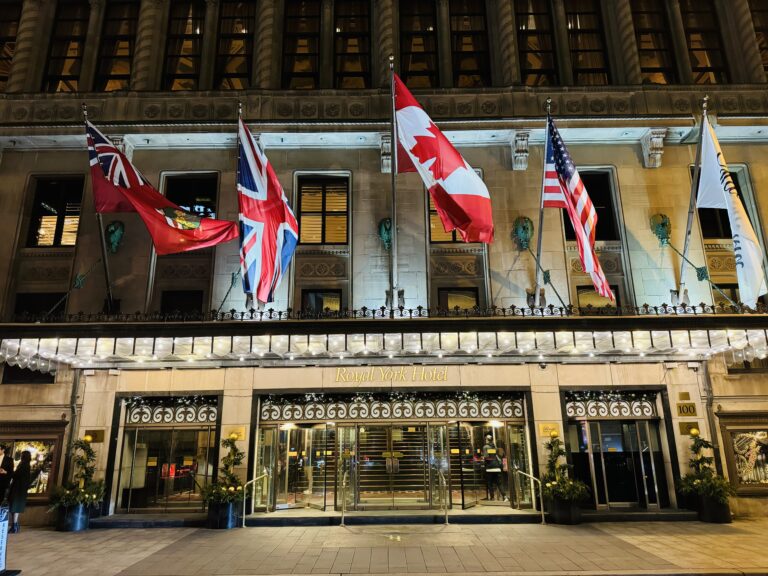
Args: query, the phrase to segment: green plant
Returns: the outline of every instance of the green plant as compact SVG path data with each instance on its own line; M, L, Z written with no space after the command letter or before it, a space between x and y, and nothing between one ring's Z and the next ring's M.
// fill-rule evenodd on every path
M689 467L691 472L683 476L679 482L679 490L683 494L709 498L721 504L727 504L729 496L735 495L735 490L729 481L716 473L713 467L714 457L705 455L704 451L713 449L713 445L708 441L700 436L697 429L690 430L691 446L691 457L689 461Z
M545 443L545 447L548 451L546 472L542 482L542 490L545 497L575 502L583 501L588 495L588 489L585 483L577 479L570 479L569 474L569 466L565 463L561 463L560 459L565 457L566 453L563 441L554 433L549 441Z
M233 434L221 441L221 447L227 450L227 454L221 460L222 465L218 469L219 479L203 488L202 497L206 503L219 504L233 502L242 502L244 495L243 483L239 477L233 470L241 464L245 457L245 452L239 449L237 445L237 435Z
M82 504L87 505L99 504L103 499L105 494L105 486L103 480L94 481L96 454L91 445L91 439L87 436L73 442L71 447L74 452L73 461L74 470L73 481L56 488L51 495L50 504L50 511L59 508L66 508Z

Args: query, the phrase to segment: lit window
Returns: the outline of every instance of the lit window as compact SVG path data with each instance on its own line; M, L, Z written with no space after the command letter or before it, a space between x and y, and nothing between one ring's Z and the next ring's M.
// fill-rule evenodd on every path
M94 90L103 91L127 90L130 86L131 67L134 54L140 4L139 0L113 0L107 3L104 18L98 69Z
M215 86L219 89L243 90L250 87L253 52L253 28L255 24L255 2L239 0L223 0L220 7L218 45Z
M316 313L328 311L331 312L337 312L341 310L342 291L339 289L302 289L302 311Z
M28 241L28 246L36 247L75 246L79 223L84 180L81 176L74 178L39 178L37 181Z
M60 0L57 6L52 35L43 91L48 92L77 92L79 88L79 80L86 37L90 8L87 0Z
M591 307L598 308L603 308L607 306L620 308L620 297L619 286L616 284L609 285L616 299L615 302L607 298L600 295L595 289L594 285L589 284L587 285L581 285L576 287L577 295L577 302L580 309Z
M693 80L695 84L715 84L729 82L724 59L724 53L720 30L721 26L712 0L680 0L680 6L688 50L693 73Z
M430 243L453 243L462 242L461 237L457 230L445 231L442 221L434 204L431 194L428 194L429 202L429 223Z
M664 0L631 0L631 7L635 29L642 79L642 83L657 84L671 84L676 82L671 34L667 23L666 4Z
M334 4L335 18L335 87L341 89L364 89L370 87L370 0L337 0Z
M189 174L166 176L165 181L165 195L169 200L183 209L200 217L215 218L216 214L218 183L218 175L214 173L205 173L203 174Z
M599 0L566 0L565 5L568 34L574 81L576 85L606 85L610 82Z
M399 4L400 11L401 77L409 88L432 88L438 86L437 37L436 9L434 0L405 0Z
M299 218L300 244L346 244L348 233L348 182L347 178L313 176L300 178L298 183L299 193Z
M285 6L284 60L283 65L283 87L287 89L313 89L319 87L320 23L321 4L320 0L287 0Z
M165 63L165 88L171 90L198 90L204 26L205 4L204 0L174 0L171 4Z
M15 49L16 38L18 31L18 27L21 15L22 3L20 0L7 0L1 4L0 15L0 92L4 91L9 77L11 65Z
M450 0L450 13L453 65L454 86L461 88L468 88L490 86L489 52L485 4L485 0Z
M7 447L6 454L14 460L14 470L20 465L23 452L30 452L31 482L27 491L28 497L33 500L43 500L47 498L52 487L56 485L55 468L55 459L59 441L53 438L27 439L7 438L3 434L0 438L0 443ZM34 438L36 435L29 434Z
M438 288L438 302L440 310L469 309L477 307L479 302L478 287L449 287L447 288Z
M765 72L768 73L768 0L748 0L759 48L763 66Z
M549 3L536 0L515 0L516 22L518 29L518 47L520 54L522 84L529 86L544 86L557 84L556 63L553 35L551 8Z

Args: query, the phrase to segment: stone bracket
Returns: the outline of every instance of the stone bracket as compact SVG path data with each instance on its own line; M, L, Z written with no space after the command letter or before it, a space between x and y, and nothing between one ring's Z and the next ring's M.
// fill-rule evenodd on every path
M530 130L516 130L514 135L513 148L513 170L518 171L522 171L527 170L528 166L529 148L529 142Z
M667 134L667 128L649 128L641 138L641 142L643 157L643 163L645 168L660 168L662 165L662 160L664 140Z
M382 134L380 144L381 173L391 173L392 169L392 140L390 134Z

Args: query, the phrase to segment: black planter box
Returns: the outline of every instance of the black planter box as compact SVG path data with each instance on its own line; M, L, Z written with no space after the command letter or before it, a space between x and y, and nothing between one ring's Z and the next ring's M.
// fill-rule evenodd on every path
M75 532L87 530L89 523L89 507L84 504L68 507L60 507L57 511L56 530L66 532Z
M564 500L557 498L553 498L549 503L550 521L557 524L579 524L581 521L581 510L575 501Z
M227 503L211 503L208 505L207 528L214 529L229 529L238 527L238 508L242 507L242 503L232 502Z
M729 503L722 503L707 497L700 497L698 512L699 521L711 523L732 523L732 518Z

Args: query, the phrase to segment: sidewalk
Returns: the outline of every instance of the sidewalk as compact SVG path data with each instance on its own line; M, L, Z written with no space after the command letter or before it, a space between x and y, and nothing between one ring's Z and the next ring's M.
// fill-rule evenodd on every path
M509 575L516 574L667 574L768 574L768 519L750 519L725 526L691 522L600 523L572 526L507 524L501 525L302 527L247 528L226 532L192 528L92 530L86 533L68 534L34 528L9 537L8 568L23 570L23 576L200 576L204 575L239 576L274 574L417 574L454 573Z

